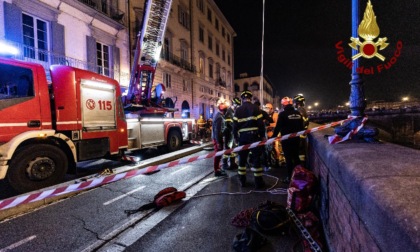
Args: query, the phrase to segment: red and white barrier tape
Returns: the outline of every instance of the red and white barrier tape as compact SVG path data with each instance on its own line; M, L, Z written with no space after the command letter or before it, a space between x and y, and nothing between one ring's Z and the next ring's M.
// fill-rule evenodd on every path
M190 140L190 143L195 144L199 144L200 145L204 142L202 141Z
M167 168L204 159L212 158L216 156L226 155L243 150L250 149L272 143L277 140L283 140L314 132L339 125L343 123L354 119L356 117L350 117L347 119L306 130L297 132L263 141L257 142L247 145L239 146L235 148L211 153L205 155L186 158L182 158L178 160L158 165L146 167L138 170L132 170L127 172L95 178L79 183L48 190L26 195L19 196L3 200L0 201L0 210L4 210L13 207L28 203L32 203L38 201L60 195L83 190L106 184L120 180L130 178L138 175L150 173Z
M139 162L140 160L140 158L139 157L131 156L123 155L121 158L121 160L126 161L135 162Z
M328 139L330 144L334 144L339 143L345 141L349 139L352 139L350 138L359 132L359 131L364 125L367 120L367 117L364 117L362 120L361 124L357 127L351 130L346 136L342 137L338 136L339 135L329 136Z

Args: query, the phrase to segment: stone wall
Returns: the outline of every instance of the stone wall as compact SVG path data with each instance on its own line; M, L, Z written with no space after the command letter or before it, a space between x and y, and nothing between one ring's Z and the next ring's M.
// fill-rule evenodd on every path
M309 143L309 162L308 167L315 172L320 182L320 191L319 210L323 224L327 245L330 251L420 251L420 157L420 151L388 143L369 143L348 141L330 146L324 134L333 134L333 129L313 133L308 137Z

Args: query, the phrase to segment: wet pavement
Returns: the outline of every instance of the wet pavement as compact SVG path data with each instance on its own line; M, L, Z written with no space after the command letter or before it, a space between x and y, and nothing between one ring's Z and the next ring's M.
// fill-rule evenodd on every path
M254 191L254 181L252 173L248 170L247 175L248 187L241 187L238 180L237 171L227 171L228 177L215 177L212 171L212 165L213 159L206 160L196 161L197 165L208 167L209 175L197 184L186 190L187 196L181 203L162 208L153 214L150 218L149 224L147 220L141 222L135 227L124 235L105 246L98 251L232 251L233 238L246 229L232 225L232 219L243 210L254 208L268 200L286 205L287 196L286 191L288 185L281 182L286 173L285 168L274 168L264 173L263 177L267 187L258 191ZM295 244L300 240L297 234L289 230L285 233L264 234L268 242L258 251L292 251ZM161 220L155 215L161 215L168 216ZM150 229L148 225L154 225Z

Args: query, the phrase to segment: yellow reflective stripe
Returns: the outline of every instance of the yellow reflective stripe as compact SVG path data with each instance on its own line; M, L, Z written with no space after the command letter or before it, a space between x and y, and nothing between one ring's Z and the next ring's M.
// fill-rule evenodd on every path
M241 175L246 175L246 167L240 167L239 165L238 170L238 174Z
M240 122L244 122L252 120L259 120L257 119L262 118L262 114L258 115L257 117L253 116L245 118L241 118L241 119L236 118L237 121Z
M233 119L225 119L226 122L233 122Z
M239 129L238 132L254 131L258 130L258 127L253 127L251 128L247 128Z

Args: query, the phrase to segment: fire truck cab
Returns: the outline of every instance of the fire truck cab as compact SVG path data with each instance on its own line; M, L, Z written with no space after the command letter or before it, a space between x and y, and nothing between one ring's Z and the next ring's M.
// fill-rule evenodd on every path
M118 82L110 78L91 72L67 66L51 66L50 71L52 83L48 83L45 70L42 65L0 57L0 179L7 178L16 191L24 192L52 185L62 180L68 169L74 169L77 162L91 159L121 155L128 145L127 132L127 124L122 105L120 88Z

